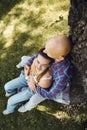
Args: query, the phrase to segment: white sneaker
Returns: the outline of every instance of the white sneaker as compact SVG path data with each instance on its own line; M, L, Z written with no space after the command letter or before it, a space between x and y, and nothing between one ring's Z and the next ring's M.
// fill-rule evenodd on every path
M16 93L14 92L10 92L12 93L6 93L5 96L8 97Z
M11 113L12 113L14 112L9 112L6 108L2 113L4 114L2 115L7 115Z
M26 105L21 106L18 110L18 112L24 113L25 112L29 110L24 106Z
M24 67L24 64L25 66L27 62L30 58L30 56L23 56L22 55L21 60L16 66L18 68Z

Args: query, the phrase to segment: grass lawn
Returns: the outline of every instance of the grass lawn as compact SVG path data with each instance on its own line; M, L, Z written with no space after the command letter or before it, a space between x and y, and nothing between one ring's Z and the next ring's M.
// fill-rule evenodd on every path
M5 95L3 85L8 81L18 76L21 70L16 68L16 64L20 61L21 56L26 55L31 55L37 52L40 48L44 47L45 44L48 39L58 34L66 34L68 35L69 28L68 23L68 15L69 7L70 5L69 0L0 0L0 130L83 130L83 123L87 118L87 104L83 103L75 105L70 105L68 106L56 103L57 102L49 101L45 101L37 106L36 108L28 112L22 114L17 112L17 108L14 113L7 116L3 116L2 113L6 106L7 98L3 95Z

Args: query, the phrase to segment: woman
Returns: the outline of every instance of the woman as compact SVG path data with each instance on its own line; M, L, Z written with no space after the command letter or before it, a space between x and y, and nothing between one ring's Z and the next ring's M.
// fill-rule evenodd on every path
M5 88L4 86L6 92L6 96L8 96L12 95L15 91L15 90L19 88L24 87L23 91L19 91L21 92L15 94L9 98L7 103L7 107L3 112L4 115L7 115L14 112L15 107L21 102L25 101L29 99L30 99L27 105L27 109L30 110L36 106L40 101L42 97L36 92L37 86L42 87L46 89L47 89L51 86L52 82L52 76L50 70L50 66L54 61L53 59L49 57L43 52L44 48L39 51L37 56L36 57L33 61L32 65L31 66L25 65L24 70L23 74L22 72L21 75L17 78L12 80L5 84ZM43 100L45 100L44 98ZM20 112L20 109L19 110Z

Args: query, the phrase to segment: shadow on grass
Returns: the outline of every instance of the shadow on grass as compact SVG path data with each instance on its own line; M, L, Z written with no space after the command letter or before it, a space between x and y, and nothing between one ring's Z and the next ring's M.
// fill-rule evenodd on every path
M2 15L6 15L14 6L20 2L20 0L10 0L12 1L8 0L0 0L0 19L4 16Z
M78 115L83 114L83 117L81 118L84 118L85 109L82 108L83 109L81 113L81 106L79 110L78 109L77 107L73 106L73 108L72 108L69 106L64 105L56 103L57 102L49 101L48 100L41 103L40 104L41 107L43 105L47 110L44 111L43 109L39 110L38 111L38 107L33 109L33 110L23 113L21 113L17 112L17 107L15 111L15 112L9 115L5 116L0 113L0 120L1 118L0 124L1 130L8 130L10 129L15 130L19 129L18 130L22 129L20 130L28 130L26 129L32 130L30 129L35 130L49 130L47 129L54 130L84 130L83 121L84 123L85 119L84 121L80 119L81 120L78 120L74 117L72 116L76 114ZM1 108L3 112L3 107L6 105L4 104L5 105L2 104L7 102L4 99L2 103L0 103L1 105ZM63 116L63 114L64 112L68 114L69 115L71 111L71 117ZM55 115L56 112L56 117ZM84 110L84 114L83 112Z
M2 114L1 119L2 119L0 123L1 130L21 130L19 129L24 130L49 130L47 129L54 130L83 130L83 125L81 124L78 123L80 122L75 122L75 120L71 119L65 119L67 118L59 119L58 119L51 115L41 111L39 111L35 109L34 109L29 112L27 112L23 114L17 112L13 114L7 116L3 116Z

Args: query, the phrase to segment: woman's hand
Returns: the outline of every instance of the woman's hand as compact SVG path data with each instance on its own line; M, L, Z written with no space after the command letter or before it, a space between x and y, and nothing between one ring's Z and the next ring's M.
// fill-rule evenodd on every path
M25 64L24 69L25 76L28 76L30 72L30 68L27 64L26 66Z
M28 85L31 90L35 92L36 90L36 84L32 76L33 75L30 75L27 82L28 82Z

